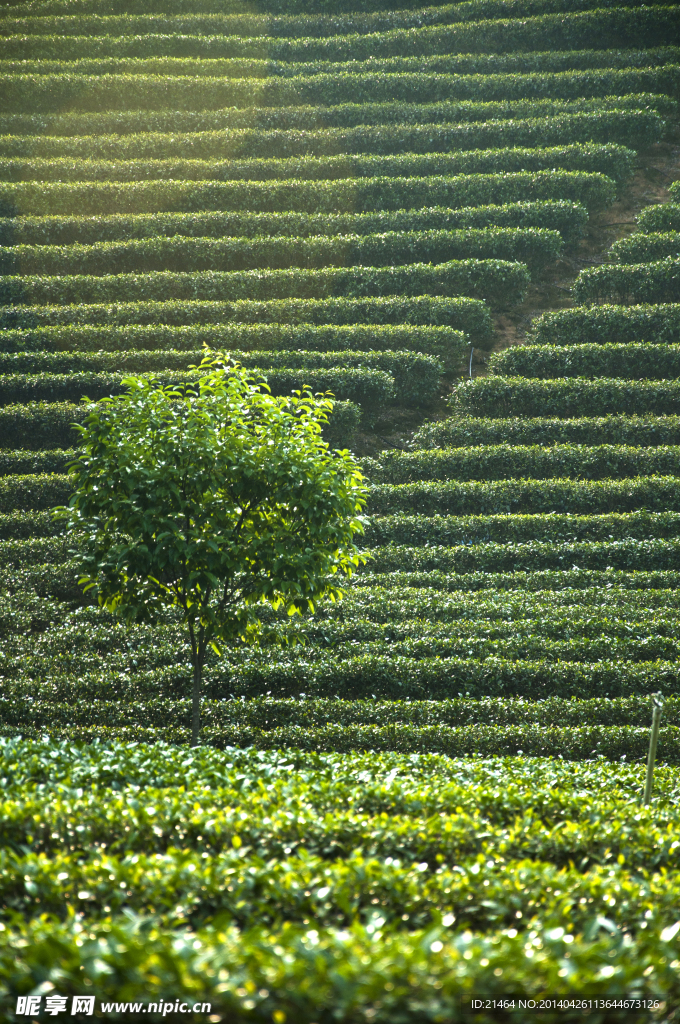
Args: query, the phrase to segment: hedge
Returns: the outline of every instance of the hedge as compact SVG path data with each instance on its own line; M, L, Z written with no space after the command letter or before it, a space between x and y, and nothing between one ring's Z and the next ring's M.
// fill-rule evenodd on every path
M505 443L523 445L575 444L670 445L680 444L680 415L618 415L614 414L604 417L590 417L569 419L512 417L495 419L470 416L459 416L439 421L425 422L413 435L412 443L415 448L464 447L471 445Z
M91 2L75 6L69 1L36 7L32 2L15 5L10 1L6 22L10 35L19 25L24 33L41 32L53 20L64 35L77 34L85 27L89 35L101 35L113 26L123 34L165 31L169 33L189 31L192 24L201 31L213 28L232 36L287 38L305 37L322 38L332 34L365 34L430 25L443 25L494 17L508 12L508 4L495 0L478 0L458 5L439 3L424 9L422 3L408 2L396 10L376 9L378 3L370 3L367 11L358 11L341 4L337 10L326 1L320 9L309 10L308 3L264 5L263 13L245 12L232 2L226 6L204 0L187 12L184 4L175 0L161 12L152 15L138 0L131 6L121 3L111 4L105 12ZM596 8L599 0L571 0L566 4L552 0L547 3L534 0L515 0L511 8L511 17L524 17L551 9L580 11ZM637 0L622 0L621 8L637 7Z
M396 400L394 377L390 373L376 369L330 366L324 368L302 367L298 369L275 368L263 371L268 386L275 395L289 394L294 390L308 388L314 392L332 391L337 398L365 405L367 413L372 408L381 409ZM77 402L86 396L93 401L112 394L120 394L128 390L125 381L130 371L114 372L73 372L67 374L41 373L0 375L0 405L29 402ZM150 375L162 385L179 384L197 379L201 371L166 370L154 372ZM421 385L423 392L432 394L435 389L430 379L429 388Z
M506 444L482 445L463 448L433 448L410 452L394 450L383 452L380 459L367 458L363 459L363 472L374 483L401 484L426 480L484 481L512 479L531 479L572 478L586 480L613 479L650 475L673 476L680 468L680 446L658 445L647 449L638 446L608 445L591 446L581 445L523 446Z
M34 475L8 476L0 479L0 512L7 513L17 510L27 511L34 510L47 510L57 505L67 503L72 493L72 486L67 476L50 474Z
M40 327L34 329L4 330L0 336L0 353L71 353L132 353L168 351L198 353L204 344L214 350L235 350L248 353L263 350L270 352L295 349L299 352L382 352L399 351L420 352L437 356L456 368L468 346L464 334L449 327L439 326L348 324L343 325L235 324L199 324L185 327L157 325Z
M281 370L341 370L381 370L394 377L397 401L418 405L430 403L438 391L444 366L437 358L412 352L349 351L323 352L286 351L250 353L231 350L230 357L245 366L266 373ZM200 349L183 353L174 351L115 353L23 353L7 356L0 355L0 371L6 381L11 374L30 374L67 375L69 380L74 373L108 373L115 372L134 373L182 371L199 364L204 352Z
M168 48L178 45L220 48L220 37L165 37L160 55L125 56L125 48L139 46L157 50L160 42L150 35L143 39L79 36L76 40L43 36L39 39L0 36L0 58L0 70L59 71L64 61L50 58L50 47L73 47L72 56L64 55L70 71L91 69L99 72L188 75L240 78L294 77L335 73L357 73L356 61L279 61L256 58L168 56ZM96 113L63 112L51 114L0 114L0 135L43 135L48 136L132 134L142 131L164 132L217 130L223 128L252 127L255 116L260 127L307 127L315 109L328 110L328 124L339 124L335 119L349 116L349 104L335 104L334 110L306 105L302 107L260 107L183 111L104 111ZM661 46L644 49L529 50L510 52L425 53L415 56L366 57L361 69L374 73L484 74L565 72L595 68L618 69L661 67L680 63L680 46ZM668 95L639 92L557 102L575 104L574 109L587 109L587 104L606 105L619 109L649 106L671 116ZM444 100L436 106L457 109L479 108L485 102ZM625 14L620 10L597 10L598 23ZM28 55L36 41L43 51L34 62ZM446 121L467 120L467 116L443 116ZM388 100L380 108L405 106ZM92 47L102 56L85 56ZM526 100L522 103L549 103L545 100ZM507 101L495 101L507 112ZM375 109L379 105L370 102L361 106ZM114 52L107 57L104 51L110 46ZM13 60L10 54L20 44ZM362 117L360 109L354 116Z
M63 532L63 524L53 518L49 512L16 512L0 515L0 540L30 539L56 536Z
M653 232L680 231L680 203L669 202L645 207L637 217L637 228L639 232Z
M362 543L369 547L376 547L392 543L409 546L495 543L520 543L528 541L600 541L633 539L637 540L678 538L680 534L680 512L651 512L643 511L594 515L548 514L531 514L440 516L408 515L374 516L368 521ZM62 524L54 520L48 512L15 512L0 515L0 540L27 540L58 536L63 530ZM386 600L389 590L376 594L370 593L366 613L394 621L396 610ZM422 617L426 609L428 619L441 618L440 605L427 597L426 608L419 605L412 618ZM338 609L342 616L349 603L354 608L358 592L349 590ZM672 591L661 592L664 600L676 604L678 599ZM479 613L479 601L475 598L472 610ZM403 599L403 587L395 592ZM499 610L494 603L492 615ZM618 594L616 604L624 600ZM597 590L597 601L602 597Z
M453 209L441 207L362 213L328 214L310 214L290 212L267 214L245 213L140 214L128 216L117 214L95 217L60 216L0 218L0 245L69 245L75 242L86 244L178 236L205 238L250 237L259 235L299 237L346 234L370 235L391 231L414 231L482 229L491 227L558 230L567 242L580 237L588 220L588 212L581 203L563 200L542 200Z
M368 110L363 116L370 122L346 127L319 126L309 129L296 125L293 129L254 127L234 128L194 133L144 134L127 135L116 143L115 137L42 138L38 146L33 138L11 137L0 144L0 177L5 180L23 180L34 177L63 180L73 176L66 161L87 161L82 174L90 176L89 161L177 161L180 157L212 162L309 156L326 157L342 153L392 156L399 153L433 153L507 147L561 146L587 142L614 143L639 149L659 142L665 124L655 111L639 109L567 112L541 116L540 105L537 113L497 120L489 110L488 120L457 123L375 124ZM427 111L428 107L420 105L418 111ZM201 177L214 177L210 172Z
M401 209L432 206L460 207L521 201L568 200L580 202L592 212L610 206L616 199L616 184L600 173L549 171L399 178L343 179L335 181L211 182L204 183L164 181L134 182L36 183L0 183L0 211L5 218L21 214L86 216L117 213L202 212L211 211L331 213Z
M650 344L644 343L515 346L498 353L493 353L489 361L489 370L492 374L533 378L582 377L646 379L680 378L680 344Z
M0 966L12 979L7 992L14 1006L19 993L36 987L46 967L60 976L60 990L68 997L81 992L85 985L95 985L97 1010L109 1013L123 990L137 1009L197 1005L222 1014L236 1024L252 1019L254 1008L262 1018L283 1015L302 1024L325 1018L332 1007L338 1021L348 1022L357 1005L373 1010L372 1019L381 1024L397 1018L407 1024L427 1024L444 1019L473 1020L464 1009L478 996L501 1003L510 991L520 991L530 1001L540 1000L545 990L568 1002L574 991L622 1005L632 991L649 1005L675 1003L679 987L675 970L669 966L679 952L675 934L665 919L624 942L617 928L613 935L599 923L610 918L596 916L575 939L566 916L558 927L537 922L528 946L527 933L503 926L480 936L468 928L455 935L439 924L412 931L397 931L380 916L380 950L377 954L375 916L367 924L357 920L349 927L322 926L318 922L255 925L244 931L226 922L192 931L183 926L168 927L142 915L117 914L107 921L87 921L85 939L80 918L48 922L48 915L24 922L19 914L0 940ZM596 839L593 825L575 840L575 860ZM460 860L461 845L447 838L444 848L447 863ZM433 993L424 1010L414 1008L413 991ZM381 835L378 857L400 857ZM495 834L483 856L493 857L504 841ZM481 1010L476 1013L478 1024L493 1024L500 1019ZM281 859L278 842L275 855L269 843L263 854L274 863ZM417 846L430 854L435 842L428 834ZM568 980L558 974L567 956L571 966ZM546 836L538 846L541 856L549 844ZM601 975L602 966L612 967L612 974Z
M493 328L488 308L482 301L468 298L445 298L433 296L363 298L336 298L317 300L291 299L287 300L219 302L182 301L99 304L58 306L0 307L0 329L33 329L45 326L89 325L111 326L134 325L162 325L223 324L228 320L239 324L312 325L412 325L445 326L463 331L484 347L493 337Z
M174 156L171 140L181 138L186 145L207 143L221 133L246 129L263 131L313 131L369 125L447 125L509 119L544 118L567 114L596 114L605 111L654 111L663 117L673 117L677 111L677 100L665 94L636 92L623 95L561 99L511 99L490 101L450 100L422 104L397 101L337 104L333 106L233 107L215 111L134 111L134 115L118 111L87 114L44 115L0 114L0 153L6 157L78 157L119 159L123 156ZM270 73L286 74L300 67L303 74L309 68L330 71L357 69L353 66L274 64L263 62L169 60L142 61L72 62L68 66L39 60L32 69L26 61L0 63L0 71L33 70L40 73L61 69L74 72L91 63L116 72L143 73L194 75L267 77ZM427 70L417 66L428 61L391 60L381 69L388 72ZM378 70L376 61L365 62L370 71ZM674 59L680 63L680 48L675 48ZM440 72L445 69L433 66L432 71ZM442 58L433 58L440 65Z
M411 591L428 594L435 588L438 594L502 595L502 608L514 592L524 594L548 593L552 598L585 601L599 603L620 593L627 595L644 594L646 605L653 605L653 598L661 592L667 596L680 586L680 572L668 571L583 570L572 568L567 570L552 570L533 572L485 573L450 574L438 571L403 571L378 574L364 573L353 577L353 591L374 594L379 584L381 590ZM84 594L77 583L81 571L75 562L67 562L56 566L47 564L20 569L0 570L0 583L8 597L17 597L24 602L28 600L68 602L75 606L93 605L92 593ZM8 517L18 514L32 516L40 513L15 510L1 514ZM152 695L158 694L152 683L147 692Z
M78 453L76 449L55 448L47 451L39 451L14 448L10 449L0 449L0 476L13 475L66 473L68 464L74 460ZM58 557L49 559L63 561L66 556L63 550ZM5 564L4 560L0 551L0 563ZM72 432L70 440L76 439L76 435Z
M489 227L453 230L395 231L382 234L325 236L301 238L283 236L221 239L173 237L96 243L91 246L13 246L0 251L0 273L7 275L50 275L148 273L157 271L190 272L290 268L320 269L331 266L394 266L421 262L442 263L455 259L494 259L519 260L535 266L542 266L558 258L564 246L559 232L538 228L505 228Z
M413 514L431 515L442 514L463 515L472 514L493 515L508 513L569 513L578 515L636 511L642 509L659 512L680 510L680 477L640 477L627 480L516 480L456 482L430 482L393 485L385 484L372 486L365 511L370 515ZM47 507L38 496L22 507L18 497L12 501L12 494L8 490L2 510L7 511L20 507L39 509Z
M630 874L625 867L592 867L585 873L571 867L559 873L550 862L526 863L467 860L462 867L443 866L438 872L422 871L420 863L382 863L357 853L342 860L297 856L264 864L251 854L226 849L206 863L199 851L185 850L133 858L117 855L104 859L95 853L83 858L62 850L50 861L31 853L9 855L2 879L4 898L26 920L46 912L66 920L65 904L75 909L78 891L87 892L86 912L89 920L103 917L105 905L136 915L156 910L165 929L189 921L194 928L209 921L214 910L226 912L239 927L261 926L273 916L325 926L348 925L370 912L375 892L380 892L385 923L398 934L430 926L448 913L457 923L456 931L471 927L478 933L517 923L517 913L536 925L545 920L579 931L588 927L594 913L611 915L618 926L640 935L637 926L649 908L653 908L656 928L674 923L673 908L678 899L678 883L673 875L657 875L652 882ZM427 727L410 725L401 747L426 748ZM627 897L610 910L610 888L624 889ZM315 726L304 725L304 747L308 748ZM620 729L605 732L605 741L624 739ZM334 736L325 723L317 729L327 742ZM673 749L673 729L663 734L667 750ZM239 739L251 729L240 724L233 729ZM384 729L376 730L379 747L386 747ZM447 729L440 739L465 741ZM635 728L626 737L633 747L640 730ZM354 740L362 736L361 729L352 730ZM480 735L491 738L492 731L483 728ZM284 702L270 702L273 711Z
M91 275L39 276L8 276L0 280L0 304L84 304L145 301L227 301L250 300L267 301L292 298L319 299L343 296L349 298L397 295L417 295L467 296L490 299L498 306L521 302L530 282L529 271L523 263L489 259L479 260L451 260L437 265L417 263L393 267L365 267L239 271L229 272L209 271L192 273L154 272L139 274L123 274L99 277Z
M680 343L680 303L629 306L603 305L599 307L569 309L543 313L533 321L526 342L538 344L563 345L621 343L644 341L656 343Z
M659 260L671 256L676 258L680 257L680 231L671 231L647 233L636 233L626 238L616 241L609 250L609 255L612 261L631 264L636 264Z
M219 700L270 695L277 697L335 697L351 699L371 697L388 700L443 699L467 695L474 698L520 696L534 701L551 697L624 697L660 691L669 696L677 696L679 679L677 660L628 661L620 659L619 652L599 660L547 660L538 654L534 659L515 659L485 652L485 661L472 657L407 657L382 651L329 657L270 660L242 665L234 664L229 671L206 669L204 697ZM68 658L43 659L36 669L36 679L18 671L16 681L5 678L5 692L30 694L46 702L54 692L70 702L115 699L115 694L128 701L165 696L185 696L190 678L190 665L175 665L142 670L127 667L92 669L92 654L86 667L67 672ZM153 737L136 735L142 741ZM290 746L298 745L289 737Z
M0 179L26 191L32 182L58 182L57 193L73 182L75 188L83 188L89 182L108 184L149 181L162 192L168 180L177 188L188 189L187 182L198 181L204 190L211 181L236 182L298 181L319 180L328 188L333 182L371 178L385 179L467 175L474 174L533 172L560 170L601 173L620 183L628 180L634 172L634 151L620 145L583 142L560 146L527 148L481 149L428 154L358 155L342 153L334 156L306 156L283 158L261 158L221 161L182 158L159 160L94 161L64 158L21 160L0 160ZM8 185L0 185L0 194L6 191ZM296 210L298 204L294 203L288 208Z
M627 381L603 378L560 378L549 380L534 380L520 377L506 378L490 376L459 384L453 391L450 400L451 408L462 414L485 416L517 415L574 417L624 413L633 414L653 413L660 414L675 414L679 408L680 396L680 381Z
M311 730L332 726L375 726L382 728L397 725L406 730L410 728L461 728L477 725L515 727L634 727L640 729L642 715L651 715L651 700L647 693L613 698L548 698L536 701L501 697L476 699L462 696L440 700L386 701L367 699L346 700L329 698L313 698L304 701L288 698L257 697L247 701L205 701L206 723L210 731L221 726L249 727L256 735L288 726ZM99 725L138 726L142 728L190 725L190 699L161 697L129 704L116 701L102 701L99 705L79 700L75 707L63 701L47 700L41 724L50 725L47 709L54 710L54 725ZM663 738L673 747L674 731L680 724L680 699L670 696L664 704L663 721L668 730ZM4 709L12 717L5 724L31 724L29 702L17 697L17 707ZM76 719L69 721L67 715L69 706Z
M393 544L413 547L434 545L479 544L492 542L517 544L532 541L560 543L567 541L608 541L680 538L680 512L651 512L643 511L594 515L545 514L531 515L513 514L489 516L441 516L407 515L375 516L370 519L362 543L372 547ZM51 523L43 522L42 513L33 514L31 530L15 517L6 517L6 522L0 524L0 535L10 539L34 536L51 536L55 531ZM428 619L437 615L436 605L428 610ZM380 600L381 607L385 598L382 594Z
M188 917L198 922L218 909L246 928L259 918L285 910L289 922L313 915L317 925L342 917L349 895L342 886L340 907L322 901L318 910L314 898L300 899L301 884L290 880L302 873L298 866L276 860L260 881L257 868L237 861L221 877L220 862L210 864L209 873L197 854L198 875L191 872L193 857L177 850L167 855L136 856L134 867L119 867L114 857L92 870L81 858L58 858L50 880L46 861L38 872L34 861L7 869L4 881L10 907L60 913L72 908L96 917L105 904L127 908L129 913L153 910L167 926L166 914L174 921ZM593 761L593 755L613 761L641 760L649 742L649 727L561 727L476 725L469 727L393 725L338 725L328 722L319 727L288 725L265 730L245 725L216 725L205 730L204 743L220 749L237 747L259 750L384 751L421 754L438 753L451 757L492 756L559 757L568 761ZM115 709L105 707L112 724L100 725L96 707L78 718L93 719L80 726L66 725L66 707L47 704L34 716L39 724L22 720L19 726L2 725L5 737L40 738L46 736L61 742L121 742L189 744L191 728L183 723L150 727L128 722L125 703ZM461 912L449 895L439 901L432 885L419 901L417 893L408 891L403 902L391 898L385 913L397 923L401 915L415 922L438 909L438 904L447 909L454 903L459 923L469 915L479 929L501 916L496 899L491 903L489 888L479 889L481 909L464 904ZM660 730L658 761L676 766L680 761L680 738L677 727ZM652 904L663 924L674 923L678 896L677 883L667 883L668 899ZM517 905L523 905L529 918L542 908L536 894L516 883L525 900L515 900L509 923L517 923ZM569 928L579 927L584 908L565 908L565 892L555 899ZM277 867L284 870L291 892L285 892L282 909L272 890L277 879ZM363 888L346 867L341 874L346 885L351 877L353 905L362 904ZM180 867L171 861L182 856L181 882L167 894L163 868L176 879ZM73 884L85 891L86 881L91 884L85 904L73 902ZM70 868L68 893L56 880L57 868ZM451 895L451 882L444 868L436 880ZM261 904L252 894L254 882L268 891ZM512 866L503 864L506 887L512 879ZM603 912L611 905L608 891L602 900ZM39 720L52 710L56 715L44 724ZM190 916L179 903L180 899L193 907ZM622 909L628 910L632 901L629 893ZM386 888L391 880L390 874L382 880ZM25 877L32 887L26 896ZM636 910L631 909L630 921L636 920ZM592 896L586 912L593 913ZM145 869L154 881L146 883ZM460 880L460 867L452 877ZM411 914L398 914L408 906ZM474 898L466 890L463 898Z
M534 16L488 19L448 25L423 25L423 11L419 13L421 27L393 27L379 31L343 33L336 19L330 36L315 38L271 38L271 21L267 20L266 54L271 61L348 61L441 54L506 54L524 50L553 51L591 48L594 37L603 48L663 46L678 35L678 18L675 6L634 7L627 9L620 3L618 9L549 13L542 6ZM229 18L181 17L147 16L140 21L154 30L140 34L133 18L99 20L90 18L2 20L0 57L26 59L79 59L96 56L262 58L262 39L235 36L228 30ZM507 4L497 7L497 15L507 13ZM449 5L448 10L462 12L462 5ZM631 90L611 88L610 92Z
M669 257L655 262L626 265L604 265L582 270L573 288L573 298L578 303L585 303L612 300L616 302L645 303L656 303L675 302L680 300L680 258Z

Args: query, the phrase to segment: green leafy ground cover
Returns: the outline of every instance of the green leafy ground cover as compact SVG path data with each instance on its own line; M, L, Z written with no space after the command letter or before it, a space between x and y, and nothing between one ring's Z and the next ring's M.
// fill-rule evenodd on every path
M270 1024L534 1022L534 1011L471 1011L473 994L657 999L652 1008L592 1009L592 1021L677 1021L680 998L678 883L680 493L678 197L641 211L637 230L581 272L572 296L579 305L537 315L523 344L492 353L486 376L462 380L470 348L496 347L495 325L564 257L572 260L593 216L610 209L630 185L641 153L673 136L680 84L679 7L579 0L479 0L433 5L269 0L246 12L236 0L164 0L151 12L139 0L32 0L0 11L0 999L8 1016L18 995L82 995L141 1004L116 1018L153 1019L154 999L210 1002L213 1019ZM73 550L48 511L68 499L80 399L118 392L131 371L175 382L189 379L206 344L265 374L275 394L307 385L336 393L328 440L360 451L368 481L366 561L342 602L296 622L269 612L261 644L210 656L205 673L204 746L190 750L189 654L180 625L169 613L157 627L123 625L81 593ZM652 692L666 696L652 807L640 807ZM568 1008L542 1020L581 1020L581 1011Z

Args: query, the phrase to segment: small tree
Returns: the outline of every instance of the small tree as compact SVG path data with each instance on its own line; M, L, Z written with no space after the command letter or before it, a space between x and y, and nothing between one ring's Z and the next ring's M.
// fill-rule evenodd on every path
M202 673L209 645L219 654L225 641L251 636L259 630L258 606L285 607L290 615L312 609L323 595L336 599L342 592L338 583L364 559L353 538L364 530L361 514L365 490L357 463L348 451L331 451L320 435L333 404L331 398L298 392L286 398L274 398L264 383L237 365L226 367L208 356L202 361L200 379L186 385L165 388L150 379L127 377L127 393L95 403L80 430L84 452L70 468L75 490L68 506L54 511L82 541L78 552L84 572L80 585L97 590L99 605L132 621L155 621L162 610L175 606L188 627L193 671L192 746L199 742Z

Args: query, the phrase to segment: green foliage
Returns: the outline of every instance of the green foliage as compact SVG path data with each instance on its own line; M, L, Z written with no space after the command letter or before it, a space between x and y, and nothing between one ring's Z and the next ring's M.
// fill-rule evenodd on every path
M296 180L292 181L234 181L195 183L187 181L95 182L0 183L0 209L5 217L20 215L84 215L222 211L275 212L292 210L304 213L340 213L353 211L398 210L405 208L434 206L457 207L522 201L565 200L580 202L591 211L610 206L616 199L616 183L603 174L564 170L532 171L452 176L344 178L333 181Z
M656 343L680 343L680 303L626 306L606 305L597 307L568 309L543 313L533 321L527 342L536 344L563 345L590 344L621 344L631 342L646 341Z
M677 36L678 20L674 5L650 8L623 5L607 10L565 12L563 3L559 13L545 13L545 6L526 17L508 16L507 2L495 10L502 17L466 22L460 16L467 5L448 5L454 24L423 24L423 11L416 15L421 28L393 23L399 12L388 12L389 27L371 22L372 31L357 32L356 21L344 20L345 35L335 18L333 34L299 38L294 36L271 38L271 21L266 19L267 55L271 61L352 61L382 57L445 54L510 54L518 50L558 51L591 48L595 37L603 48L665 46ZM79 59L90 56L258 58L262 59L261 39L234 35L230 17L184 15L181 19L160 15L153 16L153 33L148 31L150 16L106 19L75 17L71 19L3 19L2 58L36 58ZM607 93L632 91L630 85L610 83ZM275 94L280 102L286 102L282 95L269 93L270 104ZM650 85L639 85L640 91L650 91Z
M69 532L88 536L81 559L84 575L81 582L96 591L100 605L133 621L153 621L164 607L176 607L189 631L194 674L192 744L199 742L201 676L207 648L259 629L258 605L284 606L290 615L312 607L321 596L342 594L329 575L349 575L362 559L352 536L363 529L360 517L364 491L356 465L348 451L331 453L319 435L332 401L314 399L309 392L278 400L261 390L258 380L242 370L221 367L206 357L195 385L165 388L139 377L127 378L127 393L90 407L81 434L83 453L69 471L75 493L59 513Z
M0 304L84 304L122 302L197 301L265 301L294 298L374 297L392 295L420 295L467 296L492 299L495 305L504 306L522 301L530 280L529 271L523 263L492 259L480 260L450 260L442 264L416 263L395 267L327 267L312 270L298 269L275 270L174 272L170 271L102 276L87 275L43 276L8 276L0 280Z
M191 158L107 161L68 159L0 160L0 180L9 184L35 181L125 183L164 179L180 182L198 181L204 184L212 181L233 182L237 181L258 182L282 180L360 181L367 178L416 178L420 177L561 170L601 173L620 183L630 179L634 169L634 151L618 144L581 142L553 147L471 149L446 153L398 153L394 155L344 154L337 156L305 156L282 158L258 158L220 161ZM7 190L0 185L0 194Z
M491 445L504 443L522 445L577 444L595 445L612 444L655 446L660 444L671 445L680 444L680 418L676 415L612 415L604 417L586 417L573 419L512 417L499 419L470 416L455 417L439 421L425 422L414 435L412 442L415 448L463 447L481 444Z
M260 301L240 300L234 302L182 301L97 304L62 306L0 307L0 329L33 329L47 326L96 325L102 327L130 325L177 326L222 324L226 321L249 326L264 324L297 326L386 325L417 325L450 327L468 334L483 347L493 339L493 327L488 308L483 301L458 297L454 298L421 295L410 297L304 299Z
M300 349L289 351L238 352L232 349L228 355L243 366L271 375L270 386L274 393L283 393L290 382L292 369L311 373L310 386L314 389L326 390L338 387L340 392L349 392L356 401L383 405L395 392L398 402L419 406L430 404L440 388L443 365L439 359L416 352L398 351L356 351L306 352ZM89 352L0 354L0 371L6 381L11 374L27 375L27 379L40 381L39 374L66 375L66 384L73 380L73 373L92 371L122 371L138 373L185 370L200 363L204 350L182 351ZM354 371L378 370L394 377L394 386L375 376L362 377ZM319 370L333 374L327 382L322 375L318 380L314 374ZM279 378L278 371L286 371ZM0 402L2 388L0 375ZM300 337L294 339L299 346Z
M86 415L86 406L63 402L50 401L46 402L30 402L0 407L0 447L11 448L17 444L32 451L50 449L55 447L72 448L77 439L73 424L82 423ZM354 403L347 401L336 401L323 428L323 436L332 446L345 447L352 445L362 412Z
M680 477L641 477L625 480L608 480L588 481L572 479L479 481L459 482L423 482L394 485L386 484L375 485L369 493L367 509L373 515L412 513L428 515L443 514L474 514L493 515L507 513L547 513L596 514L608 512L628 512L643 508L653 511L670 511L680 507ZM46 507L39 503L23 506L12 502L12 486L7 485L6 498L0 485L4 512L19 507L40 509Z
M673 303L680 300L680 258L668 257L655 262L632 264L606 264L581 271L573 289L573 295L576 302L583 303L606 301L637 303Z
M559 231L567 241L581 236L588 219L587 210L579 203L566 200L541 200L454 209L441 207L388 211L377 210L368 213L312 214L285 212L268 214L246 213L220 213L109 215L98 217L38 217L0 218L0 243L4 245L69 245L75 242L92 245L99 242L179 236L204 238L247 237L263 235L305 238L311 235L378 234L390 231L453 231L468 228L542 228Z
M425 125L470 123L509 119L544 118L568 114L601 114L606 111L652 111L671 118L677 111L677 100L665 94L635 92L625 95L568 99L447 100L422 104L397 101L338 104L331 106L232 107L215 111L135 111L133 115L115 111L86 114L44 115L0 114L0 155L7 157L49 157L62 156L115 159L145 156L176 156L177 147L170 140L192 147L209 147L193 155L213 156L219 132L258 129L262 132L303 131L385 125ZM40 61L0 62L0 72L31 71L42 73L64 70L73 71L145 74L204 75L230 77L266 77L270 74L313 73L320 71L357 71L352 65L323 64L313 65L277 64L265 61L218 61L170 58L166 60L74 61L65 66L59 62ZM425 71L433 61L432 72L446 71L446 58L425 58L417 61L393 59L383 62L372 60L367 65L374 71ZM676 47L672 57L680 60L680 49Z
M610 247L610 256L613 261L625 263L636 264L663 259L665 257L680 257L680 231L667 231L643 234L637 233L616 242Z
M642 379L670 379L680 377L680 344L652 344L643 343L515 346L502 352L493 353L489 361L489 369L492 374L531 378L582 377Z
M166 56L177 37L163 39L164 54L153 56L159 42L151 35L141 39L106 36L97 39L42 36L39 40L24 36L20 41L23 50L18 60L0 55L0 70L34 72L63 70L63 61L49 59L52 45L74 48L71 56L64 55L69 71L190 75L237 78L260 78L356 72L355 61L274 61L260 58L198 57ZM140 132L203 131L237 127L309 127L315 110L326 109L323 125L345 126L347 118L363 117L356 105L342 104L321 108L311 106L231 108L217 111L103 111L95 113L62 112L53 114L0 114L0 135L82 136L87 135L133 134ZM680 63L680 46L661 46L646 49L522 50L511 52L423 53L416 56L369 57L362 63L365 70L394 73L487 74L572 71L593 68L649 68ZM638 92L568 101L527 100L523 101L489 101L508 116L525 116L526 103L551 104L540 108L546 114L571 103L576 111L598 106L620 109L637 109L648 105L662 113L672 114L668 95ZM487 106L483 101L443 101L418 107L458 112L442 114L442 121L468 120L467 111ZM360 106L379 124L389 119L388 109L408 111L414 107L394 100L379 104L369 102ZM185 38L180 41L191 47L220 48L219 37ZM601 28L603 20L627 15L622 9L598 9L595 15ZM0 53L11 52L20 40L0 36ZM147 47L150 56L124 56L126 48ZM43 52L36 61L26 57L37 42ZM120 56L105 56L109 47L119 51ZM91 47L103 56L85 56ZM492 107L481 120L496 116ZM397 120L409 121L412 114L406 113ZM423 110L421 120L428 120L430 115Z
M663 204L646 206L637 217L637 227L639 232L651 232L680 231L680 203L669 202Z
M39 245L7 247L0 255L0 273L13 275L116 274L123 273L233 271L298 267L312 269L353 266L393 266L420 262L437 263L463 259L496 259L524 261L537 268L556 260L564 248L559 232L544 229L488 227L477 229L390 232L382 234L325 236L302 238L284 236L220 239L178 237L95 243L90 246Z
M659 445L647 448L617 444L592 446L574 444L542 446L523 446L505 443L496 445L428 449L405 452L394 450L383 452L380 459L366 459L362 461L363 470L372 482L399 484L425 480L464 481L474 480L487 481L514 478L543 480L556 477L591 480L626 478L649 475L672 476L680 464L680 446Z
M545 380L516 377L489 376L460 385L454 389L450 400L451 408L463 414L485 416L513 415L574 417L624 413L633 414L675 414L680 393L680 382L674 380L662 381L628 381L604 378L560 378Z
M466 515L456 516L396 515L371 517L367 526L365 538L367 545L376 546L395 544L409 546L497 543L518 543L528 541L618 541L626 539L673 538L680 536L680 512L651 512L643 511L594 515L546 514ZM12 515L0 520L0 536L17 537L39 536L51 531L51 524L46 524L42 512L23 516ZM429 607L428 617L437 616L436 607Z
M336 367L312 368L303 366L299 369L278 368L266 371L265 376L272 393L279 396L288 395L294 390L310 387L314 390L332 391L340 400L357 402L366 406L381 408L395 400L395 381L390 373L377 369ZM130 369L117 372L87 372L7 374L0 376L0 404L35 402L58 403L57 417L61 420L63 403L76 402L86 397L94 400L124 393ZM167 371L148 374L166 388L198 380L201 374L201 370ZM431 376L429 380L411 390L422 398L432 398L439 383ZM42 425L36 424L40 433Z
M257 126L187 134L130 134L117 144L114 140L80 138L44 140L38 147L30 136L24 140L10 137L0 148L0 179L5 180L22 180L32 177L62 180L69 174L74 159L93 161L80 169L89 177L98 177L94 161L109 160L135 162L139 168L143 160L177 161L178 150L190 150L192 161L251 161L257 158L326 157L339 153L388 155L403 153L445 153L508 147L563 146L574 143L599 142L643 149L661 139L664 123L655 111L642 109L571 112L542 116L539 112L506 120L465 121L461 123L363 124L340 127L321 126L306 130L301 125L291 129L268 129ZM204 170L202 178L234 176L223 166ZM121 170L116 167L113 174L120 178ZM43 163L51 160L51 168Z
M444 326L345 324L341 325L233 324L199 324L182 327L157 325L38 327L32 330L4 330L0 338L0 360L17 353L41 355L67 353L75 357L81 353L103 358L110 352L125 365L128 359L152 358L158 352L197 353L204 344L213 350L239 351L244 359L247 353L267 352L267 358L276 359L276 353L289 352L295 346L298 356L304 352L311 359L313 353L352 352L356 360L359 353L371 352L374 359L380 353L400 352L396 362L408 352L424 353L436 356L457 367L467 346L463 333Z

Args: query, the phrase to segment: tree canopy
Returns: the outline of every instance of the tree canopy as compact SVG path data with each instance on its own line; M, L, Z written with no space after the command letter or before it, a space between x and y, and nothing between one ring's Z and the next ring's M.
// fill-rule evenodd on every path
M55 511L79 537L78 553L83 571L82 586L95 589L100 605L133 621L154 621L168 607L178 608L189 631L193 672L192 743L199 741L201 674L209 645L220 653L225 642L253 636L260 628L259 609L265 604L292 614L313 610L321 596L340 597L342 582L364 558L354 538L363 531L362 511L365 489L357 462L349 451L331 450L320 433L333 407L332 398L299 391L287 397L272 397L263 379L207 354L200 367L202 375L187 385L163 387L147 377L127 377L125 393L93 403L80 430L83 452L70 469L75 490L68 506Z

